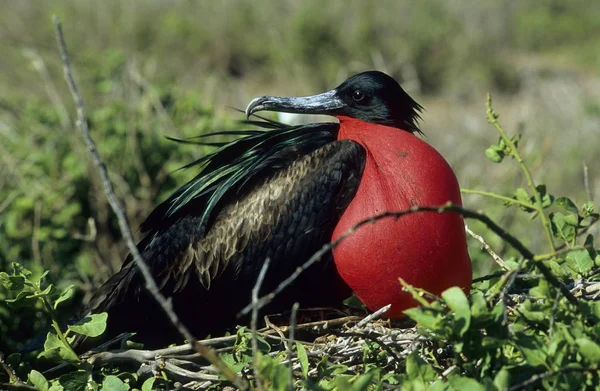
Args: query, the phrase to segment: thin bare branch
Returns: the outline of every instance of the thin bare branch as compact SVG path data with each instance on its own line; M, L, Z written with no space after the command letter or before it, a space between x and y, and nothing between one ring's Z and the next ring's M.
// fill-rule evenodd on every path
M260 379L260 375L258 367L258 347L257 324L258 313L260 309L258 302L258 295L263 282L270 263L270 258L267 257L264 262L259 273L257 280L252 290L251 295L252 312L251 319L251 327L252 339L251 344L253 356L253 368L256 387L258 390L262 390L262 384Z
M289 388L290 390L294 389L293 364L292 366L293 356L293 347L295 343L295 331L297 323L297 312L299 308L299 303L297 302L293 304L290 317L289 333L289 337L287 345L287 358L290 364L289 367Z
M216 367L220 370L223 375L237 387L243 390L248 388L248 383L235 374L216 354L212 349L198 342L191 333L182 323L173 310L171 304L161 293L148 266L144 261L137 247L125 213L116 196L106 168L101 158L94 141L91 137L83 98L73 78L66 45L60 21L55 15L54 20L55 29L65 77L77 111L77 124L83 135L90 157L97 169L108 201L117 218L121 233L133 258L145 281L146 288L182 336L189 341L190 345Z
M582 161L583 171L583 175L584 185L588 199L588 200L592 200L594 199L594 195L590 184L589 173L588 167L586 163Z
M507 271L511 269L506 263L491 247L485 240L482 236L475 233L471 230L465 225L466 232L475 239L480 242L483 248L494 260L501 268Z
M4 360L4 355L1 351L0 354L0 365L7 374L11 382L17 385L25 385L25 384L14 372L10 367Z
M535 255L518 239L503 229L486 215L475 211L464 208L461 206L449 202L439 206L414 206L408 209L399 211L387 211L369 218L362 220L353 226L335 240L324 245L321 249L316 252L302 265L293 273L279 284L276 289L259 299L259 305L262 307L269 303L282 291L295 281L298 276L315 263L321 260L323 256L336 247L360 228L365 225L374 223L380 220L388 218L398 219L414 213L457 213L461 215L465 218L470 218L480 221L519 252L525 260L534 261L533 263L550 283L560 289L564 296L574 305L578 304L577 299L562 282L558 280L547 266L540 262L534 262ZM245 315L253 309L251 304L241 310L239 315Z
M386 312L391 308L391 304L387 304L389 305L384 306L378 310L367 316L359 322L352 328L357 329L364 327L367 324L376 319Z

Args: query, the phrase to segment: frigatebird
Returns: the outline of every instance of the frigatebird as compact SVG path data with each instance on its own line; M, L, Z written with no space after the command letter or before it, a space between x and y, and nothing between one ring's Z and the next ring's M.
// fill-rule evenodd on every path
M421 106L412 99L392 77L376 70L354 75L331 91L308 97L284 97L264 96L254 99L245 110L248 117L262 110L294 113L325 114L337 117L338 122L291 126L263 119L246 121L258 129L204 134L198 141L201 145L207 137L228 134L239 136L235 141L217 144L217 150L188 165L200 167L200 174L178 189L152 212L140 227L145 237L137 245L164 294L172 300L173 308L187 327L198 336L218 333L235 324L238 311L248 304L261 267L268 257L271 262L260 292L269 292L325 244L338 237L359 221L384 211L406 209L413 205L439 205L450 201L461 204L459 188L454 172L438 152L418 137ZM353 291L371 310L392 303L388 316L399 316L405 308L416 304L401 288L398 278L437 294L454 284L468 291L471 280L471 270L462 218L458 214L416 213L398 220L388 219L364 226L328 254L323 261L312 266L266 308L265 312L287 310L296 301L303 307L337 305ZM137 266L128 258L120 270L99 289L87 310L93 312L108 311L108 335L126 331L138 332L137 338L150 345L177 342L177 334L147 292Z

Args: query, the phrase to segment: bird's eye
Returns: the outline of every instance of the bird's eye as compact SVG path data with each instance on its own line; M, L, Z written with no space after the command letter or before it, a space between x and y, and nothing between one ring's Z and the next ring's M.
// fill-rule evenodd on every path
M355 90L352 94L352 98L357 102L362 101L364 97L364 94L359 90Z

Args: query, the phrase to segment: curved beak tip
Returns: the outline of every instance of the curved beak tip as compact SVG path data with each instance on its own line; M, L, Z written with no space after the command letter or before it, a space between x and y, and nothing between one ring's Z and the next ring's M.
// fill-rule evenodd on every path
M262 103L265 99L267 97L263 96L260 96L262 97L257 97L252 100L248 105L245 110L245 114L247 119L254 113L263 109Z

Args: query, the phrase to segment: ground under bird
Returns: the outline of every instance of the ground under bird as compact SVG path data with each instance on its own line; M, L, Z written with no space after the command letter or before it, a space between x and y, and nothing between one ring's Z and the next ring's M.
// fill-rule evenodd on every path
M216 143L217 150L188 166L199 166L200 174L177 190L148 216L140 229L146 234L138 246L163 293L171 299L175 311L190 330L198 336L219 333L236 323L236 315L249 301L260 270L267 257L271 261L260 292L270 292L325 244L339 237L358 222L382 212L403 210L415 205L433 206L449 202L461 204L460 191L455 174L440 154L418 136L421 107L389 76L375 70L354 75L331 91L308 97L259 96L248 105L246 113L249 118L257 112L266 111L330 115L338 118L339 122L291 126L265 120L247 121L259 129L230 132L240 137L228 143ZM337 305L353 291L372 311L391 303L387 316L396 317L416 303L401 288L399 277L436 295L453 285L468 291L471 283L471 264L467 249L463 218L455 213L415 213L396 220L386 219L362 226L319 262L305 271L266 308L266 312L288 310L295 301L303 307ZM98 290L87 311L108 313L108 335L126 331L138 332L137 338L151 346L179 341L176 332L144 288L144 282L134 262L129 258L120 270ZM198 143L206 143L206 137L224 134L220 132L201 136Z

